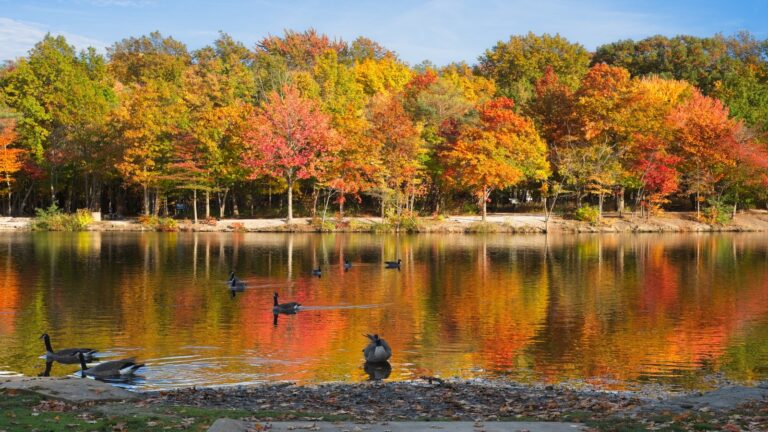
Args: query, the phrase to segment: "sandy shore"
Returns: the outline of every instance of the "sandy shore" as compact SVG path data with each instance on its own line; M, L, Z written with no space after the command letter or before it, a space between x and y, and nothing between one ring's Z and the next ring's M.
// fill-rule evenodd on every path
M738 214L735 218L725 225L711 225L697 221L694 213L677 212L646 218L631 214L617 215L608 213L598 225L557 217L553 217L547 225L542 214L490 214L486 222L482 222L480 216L462 215L437 218L427 217L419 218L415 226L409 228L394 226L377 217L355 217L339 219L328 219L322 231L335 232L388 232L401 231L432 233L483 233L487 232L516 233L542 233L546 232L567 233L672 232L751 232L768 231L768 211L750 210ZM207 223L194 224L188 220L177 220L178 231L217 232L320 232L319 223L309 218L295 218L292 224L287 224L284 219L224 219ZM88 229L94 231L156 231L154 227L142 225L134 218L125 220L93 222ZM20 218L2 217L0 221L0 231L25 231L30 229L31 218Z

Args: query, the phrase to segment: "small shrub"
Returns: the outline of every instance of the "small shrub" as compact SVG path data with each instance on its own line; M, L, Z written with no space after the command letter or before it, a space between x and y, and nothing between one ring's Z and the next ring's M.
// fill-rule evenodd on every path
M717 200L708 200L708 206L702 213L702 217L703 221L711 225L717 224L720 225L725 225L731 220L732 216L731 207Z
M51 231L85 231L93 220L90 210L80 209L74 214L64 214L55 204L45 209L36 209L36 215L32 223L32 230Z
M395 231L416 232L421 228L421 222L415 214L410 212L405 212L399 215L398 215L393 212L386 214L385 223L391 226Z
M159 231L164 232L174 232L179 230L178 224L176 220L172 218L158 218L157 224L155 228Z
M312 225L315 230L322 232L332 232L336 230L336 224L332 221L328 219L324 221L320 218L315 217L308 222Z
M469 225L465 230L465 232L470 233L496 233L502 231L502 227L498 224L491 223L485 222L477 222Z
M380 233L384 233L391 232L395 231L395 228L387 222L383 222L375 222L371 224L370 225L370 230L371 232Z
M232 222L234 223L230 224L229 228L236 232L245 232L247 231L244 223L240 222Z
M587 222L593 225L599 221L599 211L597 207L589 206L582 206L574 211L574 218L577 220Z
M354 219L349 221L348 227L350 231L359 232L365 232L372 231L373 224L359 221Z
M151 215L141 215L138 217L138 221L141 225L154 228L158 225L158 217Z

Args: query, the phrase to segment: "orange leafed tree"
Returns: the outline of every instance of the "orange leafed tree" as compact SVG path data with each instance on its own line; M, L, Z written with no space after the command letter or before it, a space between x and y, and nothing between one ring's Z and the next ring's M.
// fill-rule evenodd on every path
M682 168L688 187L689 192L696 195L697 206L697 215L699 215L702 196L712 193L715 182L721 179L726 169L735 165L737 157L738 137L742 127L741 123L730 118L728 108L719 100L702 95L699 91L694 91L692 97L671 112L668 119L674 131L674 140L677 154L683 159Z
M5 183L7 188L6 192L8 199L8 216L11 212L12 185L14 180L14 174L18 172L22 167L21 156L23 150L9 147L12 142L16 139L17 135L15 131L15 123L11 120L0 121L0 175Z
M545 179L549 173L549 165L546 159L546 145L536 131L531 121L513 112L514 102L507 98L496 98L479 107L480 125L465 128L454 146L445 155L449 167L445 172L457 182L475 190L481 202L483 220L486 220L488 197L494 189L512 186L527 178L536 179Z
M292 190L296 180L315 176L324 159L335 150L334 145L337 140L335 132L332 128L330 117L321 111L317 103L312 100L303 98L295 87L284 86L281 94L272 91L265 103L250 119L250 128L245 137L245 144L249 147L244 160L245 167L251 170L251 177L255 178L266 174L286 181L288 207L287 222L291 223L293 218L292 197Z

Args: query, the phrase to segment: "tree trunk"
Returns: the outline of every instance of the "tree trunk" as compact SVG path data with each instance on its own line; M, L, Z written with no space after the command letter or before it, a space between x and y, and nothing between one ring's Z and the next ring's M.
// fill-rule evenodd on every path
M149 199L148 188L146 184L144 184L143 187L143 212L145 216L149 216Z
M696 193L696 203L697 219L700 218L700 195L698 190Z
M624 187L620 187L618 192L617 193L617 211L620 217L623 214L625 206L625 191Z
M293 220L292 196L292 189L293 183L292 178L290 175L287 179L287 186L288 184L287 193L287 216L286 223L291 224Z
M603 205L604 199L604 194L605 193L601 192L598 197L598 221L602 220Z
M206 190L205 195L205 218L208 219L210 218L210 191Z
M232 203L233 218L237 218L240 216L239 213L239 209L238 205L237 196L235 192L233 186L232 195L231 193Z
M197 194L197 189L193 189L193 218L194 224L198 223Z
M344 219L344 189L342 188L340 189L339 206L339 215L340 219Z
M229 191L229 188L225 188L224 190L223 188L223 196L221 193L217 193L217 195L219 199L219 219L223 219L225 215L226 201L227 196Z
M155 189L154 194L153 210L153 214L155 217L159 216L160 204L160 198L161 200L160 194L158 189Z
M485 187L482 192L482 221L486 223L487 217L487 205L488 191Z

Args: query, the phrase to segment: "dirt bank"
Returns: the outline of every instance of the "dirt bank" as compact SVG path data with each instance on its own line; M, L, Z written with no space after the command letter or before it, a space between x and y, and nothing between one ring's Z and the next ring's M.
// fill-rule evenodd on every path
M435 218L430 217L418 218L415 222L399 226L377 217L356 217L341 219L328 219L324 224L309 218L295 218L292 224L286 224L283 219L227 219L195 224L188 220L176 220L178 231L215 232L394 232L447 233L556 233L705 232L753 232L768 231L768 211L752 210L739 213L733 220L723 225L702 223L696 220L695 213L671 212L649 218L628 214L621 215L607 214L599 224L592 224L555 216L546 224L542 214L490 214L485 222L478 216L450 216ZM136 218L126 220L93 222L88 228L92 231L156 231L155 227L141 225ZM29 231L29 218L6 218L0 218L0 231Z

